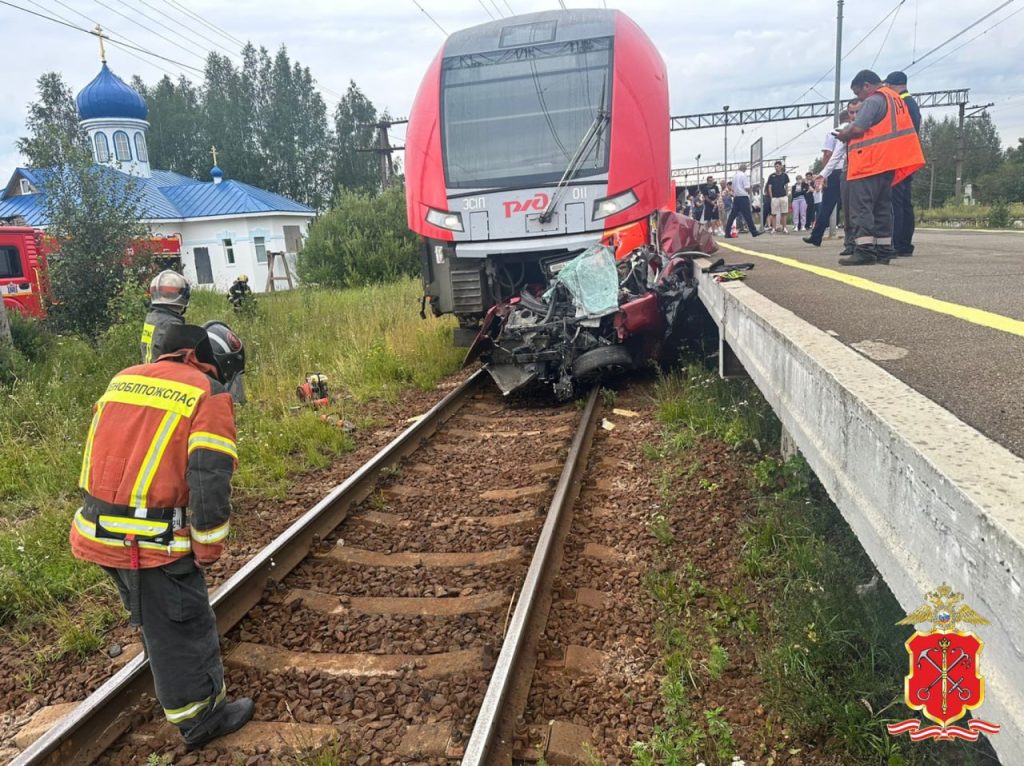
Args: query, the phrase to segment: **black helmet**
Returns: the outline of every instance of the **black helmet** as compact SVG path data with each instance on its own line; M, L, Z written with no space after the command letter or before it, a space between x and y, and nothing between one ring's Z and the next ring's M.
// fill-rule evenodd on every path
M245 367L245 350L242 342L226 323L214 320L204 323L203 328L207 331L212 349L215 363L221 374L222 381L227 383L237 375L243 372Z

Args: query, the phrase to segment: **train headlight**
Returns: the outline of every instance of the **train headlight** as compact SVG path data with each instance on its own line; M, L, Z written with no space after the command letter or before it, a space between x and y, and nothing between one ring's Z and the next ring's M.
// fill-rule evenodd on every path
M638 203L638 198L632 190L627 191L614 196L604 198L595 201L593 215L593 220L602 220L610 216L623 211Z
M452 231L458 231L460 232L464 230L461 214L457 212L450 212L429 208L425 218L428 223Z

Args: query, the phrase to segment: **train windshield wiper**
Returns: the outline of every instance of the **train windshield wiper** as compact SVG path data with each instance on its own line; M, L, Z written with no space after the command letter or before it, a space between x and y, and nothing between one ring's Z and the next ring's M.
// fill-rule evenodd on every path
M556 186L546 207L539 216L539 222L548 223L551 219L557 203L569 182L573 180L583 166L583 161L594 142L598 139L608 122L611 114L605 108L605 90L603 87L599 107L593 121L584 135L570 161L560 180Z

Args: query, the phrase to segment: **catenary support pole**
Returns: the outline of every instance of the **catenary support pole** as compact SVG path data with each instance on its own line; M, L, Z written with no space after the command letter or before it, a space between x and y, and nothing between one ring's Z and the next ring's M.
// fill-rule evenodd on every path
M959 104L958 128L957 148L955 172L955 181L954 204L959 206L962 202L962 182L963 160L965 149L965 119L966 103Z
M842 29L844 0L837 0L837 25L835 55L834 109L834 126L838 126L839 122L840 108L842 45ZM833 208L830 219L829 228L829 237L833 239L836 235L839 207L838 205Z
M723 108L724 117L723 121L724 127L724 167L728 168L728 140L727 135L729 106L725 105Z

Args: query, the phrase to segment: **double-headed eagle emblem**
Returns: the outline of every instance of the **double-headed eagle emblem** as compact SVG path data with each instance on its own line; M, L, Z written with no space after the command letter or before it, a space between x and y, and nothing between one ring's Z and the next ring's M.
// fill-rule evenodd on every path
M919 607L896 624L903 625L915 625L923 623L933 623L933 629L942 632L955 631L959 629L959 623L975 625L986 625L991 623L970 606L962 602L964 594L954 591L948 584L942 584L926 595L927 602Z

